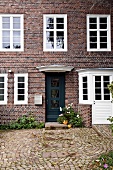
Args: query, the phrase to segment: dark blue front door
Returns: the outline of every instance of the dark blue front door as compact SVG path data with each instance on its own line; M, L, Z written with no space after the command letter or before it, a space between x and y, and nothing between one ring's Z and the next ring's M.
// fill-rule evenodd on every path
M46 77L46 122L56 122L58 117L60 113L60 107L64 107L65 103L65 75L60 73L52 73L54 74L50 73L52 74L47 74Z

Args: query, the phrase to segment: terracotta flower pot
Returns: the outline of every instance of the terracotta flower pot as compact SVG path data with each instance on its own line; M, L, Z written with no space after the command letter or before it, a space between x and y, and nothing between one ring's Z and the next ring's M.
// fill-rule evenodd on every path
M73 126L70 124L68 124L68 128L71 128Z
M68 120L64 120L63 123L65 125L69 124L68 123Z

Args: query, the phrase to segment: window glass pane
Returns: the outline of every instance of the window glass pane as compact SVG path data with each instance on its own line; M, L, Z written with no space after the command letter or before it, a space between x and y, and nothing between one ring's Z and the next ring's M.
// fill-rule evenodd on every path
M95 81L99 81L100 83L101 79L101 76L95 76Z
M47 31L46 34L46 48L49 49L53 49L54 47L54 32L52 31Z
M16 43L14 42L20 42L20 37L13 37L13 42ZM19 44L20 44L21 43L19 43Z
M57 38L56 36L57 40L56 38L57 43L56 46L57 44L56 48L59 49L64 49L64 32L62 31L57 31Z
M4 37L10 37L10 31L2 31L3 38Z
M87 83L83 83L83 88L87 88Z
M89 22L92 23L97 23L97 18L89 18Z
M21 47L20 43L14 43L13 45L13 49L20 49Z
M51 87L59 87L59 79L57 79L53 78L51 81Z
M3 48L9 49L10 47L10 43L3 43L2 45L2 49Z
M90 42L97 42L97 37L90 37Z
M59 96L59 90L57 90L53 89L52 91L51 89L51 97L54 98L58 98Z
M13 17L13 23L20 23L20 17Z
M47 31L46 34L46 42L54 42L54 32L52 31Z
M4 83L0 83L0 88L4 88Z
M56 28L59 29L64 29L64 18L57 18L56 21L57 25Z
M90 48L93 49L97 49L97 43L90 43Z
M3 23L2 26L3 29L10 29L10 23Z
M51 109L57 108L61 107L59 105L59 100L51 100Z
M10 37L3 37L3 40L2 38L3 42L7 42L10 43Z
M101 100L101 95L95 95L95 100Z
M90 31L90 36L93 37L97 37L97 31Z
M4 94L4 89L0 89L0 94Z
M4 95L0 95L0 101L4 101Z
M103 17L99 19L100 23L107 23L107 17Z
M13 37L20 37L20 31L13 31Z
M6 23L10 23L10 17L2 17L2 22Z
M101 94L101 88L96 88L95 91L96 94Z
M23 89L18 89L18 94L24 94L25 92L25 90Z
M83 100L88 100L88 95L83 95Z
M18 82L24 82L25 81L25 77L18 77Z
M100 29L107 29L107 24L100 24Z
M100 23L100 29L107 29L107 18L105 17L106 18L101 18L99 19Z
M13 17L13 29L20 29L20 17Z
M107 42L107 37L100 37L100 42Z
M18 95L18 101L24 101L25 97L25 95Z
M87 94L88 93L87 89L83 89L83 94Z
M107 31L100 31L100 36L103 37L107 37Z
M107 49L107 43L100 43L100 48L103 49L101 48L106 49Z
M101 88L101 76L95 76L95 100L101 100L102 99L101 96L102 98L101 93L102 93Z
M18 23L14 23L13 25L13 29L20 29L20 24Z
M109 82L110 81L110 77L108 76L103 76L103 80Z
M92 29L97 29L97 24L90 24L89 28Z
M47 16L46 21L46 29L54 29L54 18L48 18Z
M18 88L25 88L25 83L18 83Z
M83 77L83 82L87 82L87 77Z
M104 95L104 100L110 100L110 95Z
M4 77L0 77L0 82L4 82Z
M88 87L87 82L87 77L82 77L83 90L83 100L88 100L88 92L87 85Z

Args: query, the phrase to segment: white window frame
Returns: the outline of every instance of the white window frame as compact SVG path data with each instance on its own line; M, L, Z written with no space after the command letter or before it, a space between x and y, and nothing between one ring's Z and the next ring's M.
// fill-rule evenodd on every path
M94 76L110 76L110 84L113 79L113 69L95 69L87 70L89 69L83 70L85 69L81 70L83 69L79 70L77 70L79 73L78 72L79 76L79 104L93 104L93 103L95 99L94 98L94 88L95 90L94 85ZM82 77L87 77L88 93L88 100L83 100L83 90L82 81ZM106 99L105 101L107 101Z
M110 15L98 15L88 14L87 17L87 51L111 51L111 28ZM103 31L107 31L107 48L103 49L100 48L100 40L99 39L100 35L99 34L100 30ZM90 30L93 31L97 31L97 48L93 49L90 48L90 35L89 34ZM101 17L106 17L107 19L107 29L99 29L99 18ZM90 29L89 26L89 18L93 18L93 17L97 18L97 29Z
M43 17L43 51L67 51L67 14L44 14ZM47 49L46 46L46 31L54 31L54 44L56 44L56 30L57 32L56 25L56 18L64 18L64 29L58 29L58 31L64 31L64 49L56 49L56 47L55 45L53 49ZM50 17L54 18L54 22L55 20L54 25L55 26L54 29L46 29L46 17Z
M28 73L25 73L21 74L14 74L14 103L15 105L28 104ZM24 87L25 91L25 99L20 101L18 99L18 80L17 82L18 78L19 77L24 77L25 79L25 89Z
M4 100L0 101L0 105L6 105L7 103L8 89L8 75L6 74L0 74L0 77L4 77Z
M0 37L4 37L2 35L2 30L6 30L4 29L2 27L2 17L10 17L10 29L5 29L7 30L10 30L10 48L5 49L7 48L2 48L2 45L3 41L0 41L0 51L8 52L12 52L17 51L15 52L20 51L24 51L24 15L22 14L0 14L0 24L1 22L0 27ZM14 30L18 31L19 30L20 32L20 38L21 40L20 39L21 48L19 49L20 48L16 49L13 49L13 32ZM13 17L20 17L20 29L14 29L13 28Z
M90 86L89 82L90 78L89 74L86 73L86 74L83 73L82 75L80 72L79 77L79 103L82 104L89 104L90 102L90 94L89 96L90 92ZM87 77L87 92L88 100L83 100L83 94L84 96L83 91L83 77Z

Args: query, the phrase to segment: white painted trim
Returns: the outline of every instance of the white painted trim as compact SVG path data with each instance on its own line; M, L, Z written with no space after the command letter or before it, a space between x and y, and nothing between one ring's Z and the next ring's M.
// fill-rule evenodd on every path
M21 48L19 49L13 49L13 37L12 33L14 32L11 32L15 29L11 28L12 27L12 23L10 29L8 30L11 30L10 35L10 44L11 48L9 49L2 48L2 41L0 41L0 51L9 52L13 52L24 51L24 15L22 14L0 14L0 18L1 24L2 22L2 17L10 17L11 18L10 22L13 23L13 17L20 17L20 20L21 28L16 30L17 32L19 29L20 33L20 35L21 41L20 39ZM2 24L0 26L0 35L2 38L2 32L3 28L2 30Z
M4 100L2 101L0 101L0 105L6 105L7 103L8 89L8 75L6 74L0 74L0 77L4 77Z
M18 74L14 74L14 103L15 105L28 104L28 73L19 74L18 72ZM18 91L17 93L18 89L18 86L17 88L18 83L17 78L19 77L25 77L25 100L21 101L18 101L17 96L18 98Z
M87 17L87 51L99 51L97 52L102 51L111 51L111 20L110 15L105 15L99 14L95 15L97 14L88 14ZM100 45L99 42L100 44L99 35L99 30L100 32L99 25L99 18L102 17L107 17L107 29L102 29L105 30L108 32L107 41L107 49L100 49ZM90 39L89 32L90 28L89 30L89 18L91 18L92 17L96 17L97 19L97 29L91 29L92 31L97 30L97 35L98 33L97 38L97 49L90 49L89 40Z
M112 81L113 79L113 68L108 69L110 68L97 69L99 68L95 69L82 69L78 70L79 78L79 104L90 104L92 105L94 100L93 96L94 96L93 88L94 90L93 81L93 76L99 75L102 76L107 76L105 75L110 76L112 77ZM83 95L82 92L82 77L85 77L83 76L87 76L88 80L88 100L85 101L84 99L83 101L81 96ZM111 79L110 80L111 82Z
M40 72L65 72L70 71L75 67L71 66L59 65L50 65L48 66L43 66L37 67L35 68L39 69Z
M50 51L57 51L55 52L60 51L67 52L67 14L44 14L43 17L43 51L47 52L48 51L52 52ZM54 44L57 44L55 43L56 41L56 34L57 28L56 30L56 25L55 23L54 26L55 26L54 29L50 30L52 29L48 29L48 30L46 28L46 17L53 17L56 24L56 19L57 18L64 18L64 29L60 29L57 31L64 31L64 49L56 49L56 46L54 46L54 49L47 49L46 46L46 31L53 31L54 31Z

